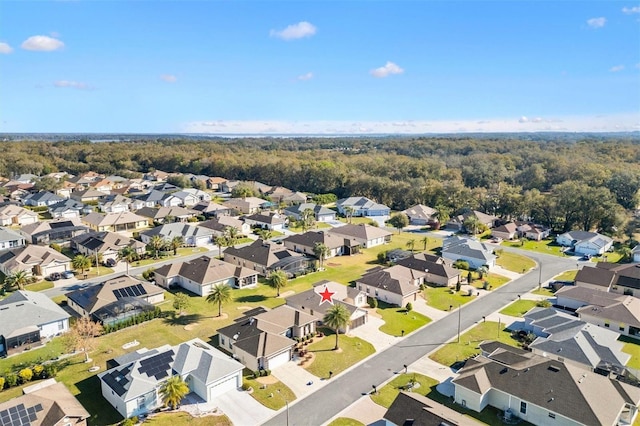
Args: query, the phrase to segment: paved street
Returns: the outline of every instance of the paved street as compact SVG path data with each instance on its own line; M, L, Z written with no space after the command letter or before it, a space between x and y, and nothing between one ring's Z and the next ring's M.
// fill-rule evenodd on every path
M305 398L292 402L289 407L289 425L319 425L325 423L336 414L355 402L364 394L371 391L373 385L378 385L387 381L405 364L410 365L456 336L458 328L458 318L460 318L460 329L464 330L472 326L484 316L489 315L538 285L540 271L536 268L529 273L461 308L459 315L457 311L429 325L355 366ZM541 278L543 282L552 278L565 270L575 268L575 260L514 249L504 250L519 252L543 264ZM265 425L286 425L286 410L282 410Z

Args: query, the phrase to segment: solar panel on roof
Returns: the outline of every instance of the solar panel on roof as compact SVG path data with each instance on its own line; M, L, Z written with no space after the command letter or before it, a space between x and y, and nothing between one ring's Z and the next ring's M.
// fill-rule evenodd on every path
M117 289L113 290L113 293L117 300L118 300L122 297L119 290Z
M136 297L141 295L141 294L137 287L136 286L132 286L131 289Z
M133 287L126 287L125 290L128 296L130 297L134 297L136 296L132 288Z
M145 288L142 284L138 284L135 286L141 293L142 295L147 294L147 292Z

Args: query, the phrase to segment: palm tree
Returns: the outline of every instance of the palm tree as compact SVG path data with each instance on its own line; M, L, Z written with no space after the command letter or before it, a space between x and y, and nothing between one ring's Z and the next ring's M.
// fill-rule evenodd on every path
M129 246L125 246L118 251L116 258L118 262L125 261L126 265L126 272L129 276L129 265L133 262L137 260L138 256L137 252L133 248Z
M271 238L273 234L271 230L262 228L264 229L262 229L258 230L257 233L260 237L263 240L267 240Z
M280 270L272 271L269 276L268 281L269 285L277 290L277 294L276 298L280 296L280 289L286 286L288 281L287 275L284 271Z
M339 349L339 330L346 328L350 321L350 314L344 305L340 304L336 304L327 311L323 319L324 324L331 328L335 329L336 338L336 342L334 350Z
M79 271L84 274L85 270L89 270L91 266L92 262L90 258L84 255L80 254L75 256L72 260L72 264L73 268Z
M24 290L25 285L28 283L29 279L28 275L26 271L20 270L8 276L5 281L11 287L16 287L20 290Z
M437 228L438 229L443 225L441 224L445 224L449 221L450 217L450 214L451 210L447 207L443 205L437 205L435 208L435 213L433 214L433 218L437 219L436 229Z
M231 301L232 297L232 288L224 284L218 284L220 285L213 286L210 294L206 298L207 302L212 303L217 303L219 308L218 317L222 316L221 315L221 310L222 304Z
M464 220L463 224L466 229L473 235L477 234L479 228L481 224L480 220L474 215L470 215Z
M170 242L170 247L172 248L174 256L177 255L177 249L183 245L184 243L184 238L181 236L175 236Z
M218 246L219 252L219 257L222 258L222 248L227 245L227 239L223 236L216 236L214 240L215 244Z
M165 242L163 238L159 235L154 235L150 240L148 246L152 249L154 256L155 259L159 259L158 258L159 251L163 249L165 245Z
M343 208L344 214L350 224L352 223L351 217L352 218L353 216L353 212L354 214L355 210L354 208L350 206L347 206Z
M313 251L314 251L314 255L319 259L320 263L320 267L323 267L323 264L324 260L328 255L330 251L328 247L325 244L317 242L314 246Z
M159 391L160 393L163 404L173 410L177 409L183 399L190 391L188 386L179 375L174 375L167 380L161 387Z
M423 251L426 251L427 249L428 244L429 240L427 236L426 236L422 238L421 241L423 244Z
M315 214L313 210L309 208L306 208L301 214L301 218L300 222L303 232L305 232L313 226L315 222Z
M237 242L238 238L238 229L234 227L230 226L226 226L228 227L225 227L224 234L227 240L227 245L233 247L234 247Z
M407 249L408 247L413 254L413 252L415 247L416 241L415 239L411 239L406 243Z

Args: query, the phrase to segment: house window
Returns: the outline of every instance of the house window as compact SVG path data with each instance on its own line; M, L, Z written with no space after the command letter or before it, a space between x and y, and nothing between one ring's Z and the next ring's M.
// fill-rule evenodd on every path
M527 403L522 401L521 400L520 407L520 413L525 414L526 416L527 408Z
M224 337L220 336L220 343L221 345L225 345L225 341Z
M619 331L624 331L625 329L625 325L624 323L620 323L619 326Z
M610 327L610 323L609 321L605 321L604 324L604 326L608 328Z
M379 295L378 290L375 291L375 296L378 297Z
M64 329L64 321L58 321L58 330L60 331Z
M467 405L466 400L463 399L461 402L462 407L465 408L466 408Z
M555 413L553 413L549 412L548 415L549 418L553 419L557 418L556 417Z

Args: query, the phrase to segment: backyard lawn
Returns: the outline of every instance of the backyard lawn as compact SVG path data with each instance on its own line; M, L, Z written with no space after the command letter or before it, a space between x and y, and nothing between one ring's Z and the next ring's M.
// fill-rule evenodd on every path
M621 336L618 340L624 343L622 351L631 355L631 358L627 364L627 366L631 368L636 370L640 370L640 340L625 336Z
M503 314L515 317L521 317L527 312L534 307L535 307L537 302L532 300L519 300L507 306L499 312Z
M357 337L350 337L343 334L339 334L339 351L334 351L335 343L335 334L332 330L325 328L320 329L326 336L306 347L306 349L314 354L314 358L312 362L303 366L307 371L320 378L328 378L330 370L336 375L365 358L375 353L374 347L369 343Z
M531 259L525 256L515 253L508 252L502 251L504 252L500 253L496 261L496 264L501 267L510 271L518 273L523 273L535 267L536 263Z
M478 344L485 340L497 340L511 346L518 347L518 342L511 337L510 331L505 328L505 324L496 322L487 321L479 323L477 326L460 336L460 342L454 341L446 344L440 349L431 355L430 358L439 363L447 366L451 366L457 362L465 360L479 353Z
M431 322L431 319L415 311L407 312L405 308L401 308L384 304L380 304L376 312L381 315L385 323L380 329L383 333L394 336L401 336L403 329L406 335L407 334ZM422 303L422 300L418 300L413 303Z
M276 379L275 383L264 384L264 385L254 378L253 373L247 369L243 369L243 384L247 386L251 386L253 389L251 396L267 408L274 410L278 410L286 405L285 399L290 403L297 398L295 394L283 383L271 376L270 379Z
M417 385L412 386L411 391L422 395L427 395L430 391L432 386L435 387L438 383L438 381L432 378L416 373L410 373L408 374L401 374L397 376L391 381L379 389L377 394L371 394L370 396L373 402L386 408L389 408L402 389L403 391L410 382L413 379Z
M196 418L187 413L182 412L164 413L154 415L148 418L144 422L145 425L160 426L177 426L181 425L200 426L232 426L232 422L225 415L217 416L219 415L208 416Z
M456 307L460 305L463 305L475 299L477 296L469 296L460 292L455 292L455 294L451 294L451 289L444 287L427 287L424 292L424 296L428 305L437 309L444 311L448 311L450 306Z

